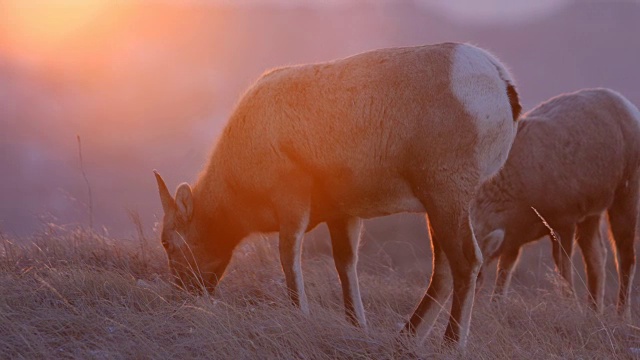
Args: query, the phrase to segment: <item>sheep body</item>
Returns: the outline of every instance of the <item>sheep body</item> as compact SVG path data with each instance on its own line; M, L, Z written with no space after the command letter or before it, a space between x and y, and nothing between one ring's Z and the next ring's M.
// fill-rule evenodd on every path
M491 176L505 161L515 133L520 106L512 80L502 64L486 51L469 45L448 43L428 46L377 50L330 62L277 69L262 76L242 97L214 149L208 165L193 188L186 184L179 186L174 200L169 194L160 176L156 174L164 210L163 239L173 273L184 283L198 282L212 292L223 273L235 247L248 233L279 231L280 256L292 302L308 313L308 305L302 278L300 255L303 234L321 222L326 222L330 230L336 267L342 284L347 318L365 328L366 322L356 275L357 250L362 219L402 212L428 212L435 258L434 274L428 291L404 330L413 333L421 322L430 328L450 290L444 277L449 269L445 255L452 265L454 294L451 319L445 335L463 346L467 335L476 277L482 258L469 224L468 206L481 182Z
M635 106L617 92L607 89L586 89L555 97L537 106L522 117L514 143L506 163L496 176L482 186L473 205L474 228L488 266L492 259L499 258L498 271L494 293L498 295L506 292L513 267L519 255L521 246L550 233L532 207L536 210L554 231L553 254L557 269L573 289L571 257L575 234L582 250L586 267L591 303L594 308L602 311L604 291L606 248L600 235L599 226L602 216L607 214L616 251L620 282L618 308L623 315L628 316L630 311L629 292L635 269L634 245L638 212L638 193L640 185L640 114Z

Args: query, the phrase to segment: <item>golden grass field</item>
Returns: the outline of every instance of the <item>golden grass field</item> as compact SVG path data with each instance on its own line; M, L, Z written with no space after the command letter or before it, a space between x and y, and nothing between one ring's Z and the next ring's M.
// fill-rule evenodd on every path
M530 273L535 266L549 286L537 288L515 278L510 296L501 303L491 303L486 288L477 297L472 319L470 340L465 352L442 347L441 340L447 318L443 312L431 333L421 345L413 338L399 337L397 332L425 290L430 271L428 258L419 266L401 269L390 265L385 254L362 255L359 266L362 293L369 324L367 333L350 325L344 319L340 286L330 256L306 253L302 264L312 313L307 318L288 303L274 239L256 237L247 240L237 249L227 274L214 296L196 297L174 289L170 284L163 251L156 239L114 240L80 229L71 230L50 226L30 239L12 240L3 235L0 254L0 359L197 359L516 359L585 359L640 358L640 320L634 303L632 322L628 324L618 319L612 304L616 285L615 278L608 284L605 314L597 315L584 306L584 296L578 301L562 296L554 271L536 258L524 259L518 268L526 268L521 273Z

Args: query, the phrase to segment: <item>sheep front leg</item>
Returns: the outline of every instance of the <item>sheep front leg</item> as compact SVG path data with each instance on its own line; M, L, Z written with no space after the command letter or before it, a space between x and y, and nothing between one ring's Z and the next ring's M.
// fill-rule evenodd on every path
M574 293L573 282L573 266L572 261L573 245L575 234L575 224L561 227L556 232L557 236L554 240L552 237L553 249L553 256L558 271L565 280L566 282L566 295L571 297Z
M362 224L362 220L358 218L351 218L328 221L327 223L331 236L333 255L336 267L342 287L346 316L351 323L366 330L366 319L360 293L357 273L358 249Z
M279 249L281 262L290 298L294 305L299 307L305 315L309 315L309 307L305 291L301 266L302 241L309 221L309 212L307 211L297 216L280 217Z
M509 246L508 248L504 249L499 258L496 279L494 289L491 297L492 301L496 301L506 296L508 290L514 267L518 260L521 250L521 246Z

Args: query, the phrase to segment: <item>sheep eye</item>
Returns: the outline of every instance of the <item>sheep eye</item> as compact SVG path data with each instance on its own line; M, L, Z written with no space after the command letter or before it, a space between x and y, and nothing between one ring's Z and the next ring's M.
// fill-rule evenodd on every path
M172 252L173 250L173 244L167 238L167 236L164 236L164 233L161 239L161 242L163 246L167 252Z

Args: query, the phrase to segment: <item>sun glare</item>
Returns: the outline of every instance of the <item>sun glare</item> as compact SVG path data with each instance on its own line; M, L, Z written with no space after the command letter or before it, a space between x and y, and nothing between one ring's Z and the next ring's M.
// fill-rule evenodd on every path
M17 56L23 60L37 61L44 57L50 57L72 46L83 46L81 39L89 39L97 31L103 30L106 17L114 16L112 9L115 2L107 0L4 0L0 4L0 28L4 33L4 50L13 56Z

